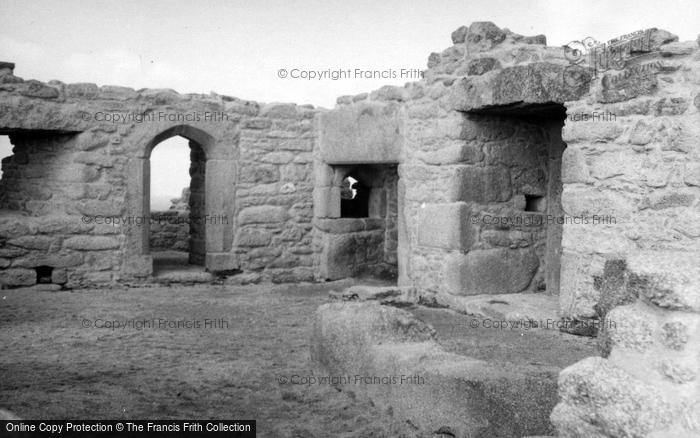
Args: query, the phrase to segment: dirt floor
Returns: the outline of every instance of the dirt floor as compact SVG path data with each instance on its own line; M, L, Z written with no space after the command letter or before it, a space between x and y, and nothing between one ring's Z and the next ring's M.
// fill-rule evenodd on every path
M352 393L338 391L327 385L290 384L290 380L324 373L311 365L309 355L310 316L318 305L327 301L328 291L349 286L348 284L160 287L101 290L45 292L14 290L0 290L0 407L28 419L256 419L260 437L390 437L399 435L368 402L354 399ZM490 329L481 342L475 337L477 330L466 331L472 335L454 345L454 350L479 354L487 359L488 351L529 347L512 342L506 345L499 339L506 335ZM586 347L566 358L571 364L590 351Z
M325 301L332 286L304 285L278 286L220 286L164 287L66 292L0 291L0 406L26 419L256 419L260 437L355 437L390 436L372 407L326 385L306 386L280 382L294 375L305 376L314 374L309 357L310 314ZM169 321L190 321L191 328L158 328L158 318ZM117 329L103 328L109 321L140 323ZM206 320L221 320L228 322L220 327L205 327ZM140 326L156 318L151 328Z

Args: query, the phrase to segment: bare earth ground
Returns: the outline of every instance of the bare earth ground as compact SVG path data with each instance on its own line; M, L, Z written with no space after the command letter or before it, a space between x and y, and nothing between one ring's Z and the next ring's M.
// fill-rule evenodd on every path
M312 375L309 354L311 314L328 297L329 285L203 286L48 292L1 290L0 299L0 406L26 419L256 419L260 437L351 437L392 436L379 425L383 422L372 407L326 385L305 386L279 383L280 377ZM128 327L124 329L95 328L95 320L149 320L153 319L200 321L201 328L160 329ZM228 321L228 328L204 328L204 319Z
M326 384L307 385L289 384L292 376L324 375L310 362L309 345L312 315L318 305L327 302L328 290L348 287L348 282L322 285L300 284L281 285L160 287L51 292L0 290L0 406L26 419L256 419L260 437L393 437L401 434L389 426L390 419L368 403L354 398L350 391L339 392ZM470 317L439 309L412 308L413 313L436 326L441 344L449 350L486 360L541 364L562 367L596 353L592 341L552 331L492 330L469 328ZM158 318L169 321L187 321L200 327L180 328L158 327ZM94 327L131 320L131 326L114 328ZM204 326L206 320L225 319L220 328ZM154 320L155 327L135 327L133 323Z

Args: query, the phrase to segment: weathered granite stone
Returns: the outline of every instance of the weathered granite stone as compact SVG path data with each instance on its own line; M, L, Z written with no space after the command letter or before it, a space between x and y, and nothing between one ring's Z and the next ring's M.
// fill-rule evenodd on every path
M598 102L603 103L612 103L626 101L641 96L653 94L658 87L658 82L654 69L643 69L640 68L631 70L623 78L617 75L609 74L604 74L601 84L601 90L598 98Z
M271 242L272 236L270 232L265 230L252 229L244 228L238 232L234 241L236 245L246 247L252 247L267 246Z
M470 61L467 66L467 75L481 75L492 70L499 69L501 68L501 64L498 60L494 58L487 57L485 58L477 58Z
M546 36L542 34L537 35L533 36L528 36L524 37L521 41L526 44L546 45L547 44L546 40Z
M352 367L353 363L361 362L368 352L368 347L373 344L385 342L426 341L435 339L435 331L429 326L413 317L410 313L394 307L382 306L375 302L354 303L350 302L329 303L320 306L315 315L311 355L313 359L334 371ZM337 339L339 343L333 343L333 339ZM332 332L338 332L335 337Z
M287 216L287 212L283 207L277 206L257 206L253 207L249 207L241 211L239 215L239 222L241 225L255 223L267 223L282 222L286 220Z
M385 222L379 218L348 218L330 219L316 218L314 220L314 224L319 230L333 234L343 234L355 232L376 230L384 228Z
M663 428L672 422L671 408L663 395L653 387L638 380L601 358L591 357L573 365L561 372L559 380L559 394L561 400L552 413L551 419L561 436L588 436L607 437L630 436L647 436L651 431Z
M2 270L2 275L0 275L0 284L4 286L15 287L35 285L36 281L36 271L32 269L14 268L10 268Z
M609 349L614 349L618 351L625 350L631 350L639 352L646 352L654 345L655 329L655 321L644 314L639 314L639 309L631 305L627 305L614 308L607 314L606 323L606 337ZM605 356L609 356L609 351L605 352Z
M630 273L629 286L633 291L661 308L695 312L700 312L700 294L696 291L700 290L700 267L695 257L696 253L672 252L639 252L629 257L627 261Z
M418 244L424 246L441 248L449 250L468 250L475 241L476 228L470 225L470 210L468 204L461 202L449 204L429 204L420 210L418 237Z
M98 97L100 92L99 88L96 84L90 83L78 83L74 84L68 84L66 87L66 95L68 98L85 99L93 99Z
M360 93L352 97L352 102L357 102L362 101L368 99L369 95L369 93Z
M489 50L500 43L506 38L506 34L492 22L474 22L469 27L466 37L467 50L470 53L485 51Z
M121 101L138 98L137 92L133 89L128 87L117 86L111 85L107 85L100 87L100 99L119 100L123 100Z
M507 168L490 166L492 167L466 167L460 169L459 178L458 182L460 195L459 199L468 202L501 202L509 200L512 194L512 189L510 177L510 173Z
M339 105L346 105L352 103L353 99L353 96L351 95L343 95L345 96L340 96L336 99L336 103Z
M8 240L7 243L8 245L26 249L34 250L48 250L55 239L49 236L28 235Z
M575 70L570 69L563 65L542 62L532 64L507 67L489 74L465 78L455 82L450 91L453 104L455 109L463 111L473 111L501 105L524 104L537 104L555 102L563 102L580 99L589 91L592 73L585 69Z
M407 93L404 87L390 86L387 85L380 88L370 93L369 98L373 100L397 101L401 102L406 100L407 96Z
M260 117L281 118L294 118L298 117L297 109L295 104L277 103L271 103L264 106L260 109Z
M169 89L146 89L139 91L139 95L144 99L151 102L156 105L170 105L175 104L183 98L175 90Z
M24 83L25 87L19 90L21 94L28 97L33 97L45 99L54 99L59 97L59 91L55 88L44 84L35 80L31 80Z
M672 43L665 44L659 47L662 56L666 57L677 56L682 56L692 54L696 49L696 44L692 42L670 42Z
M320 116L320 136L324 139L320 146L320 153L325 162L333 164L360 163L375 163L398 162L399 153L403 143L402 126L399 117L399 107L395 104L387 104L373 101L344 106L332 112L325 113Z
M445 288L450 293L456 295L499 294L520 292L528 288L539 265L539 260L536 254L530 249L513 250L509 249L490 249L486 250L473 250L466 254L454 254L450 256L444 267Z
M469 30L469 27L465 26L460 26L459 28L452 32L451 37L453 44L461 44L465 42L466 37Z
M682 350L688 342L689 338L689 330L687 325L680 321L666 322L662 327L663 336L662 341L665 346L673 350Z
M659 49L662 45L678 41L678 36L667 31L662 29L658 29L654 28L651 33L649 43L651 51Z
M274 182L280 180L279 171L279 167L271 164L270 165L262 164L258 164L254 165L250 165L242 168L239 181L243 183L253 183L264 184Z
M120 247L120 242L115 238L104 236L75 236L69 238L64 241L64 247L69 249L93 251L98 250L116 249Z

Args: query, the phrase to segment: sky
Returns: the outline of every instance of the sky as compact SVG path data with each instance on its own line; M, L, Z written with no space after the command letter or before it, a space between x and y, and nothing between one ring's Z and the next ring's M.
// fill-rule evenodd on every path
M0 60L16 63L15 74L25 79L52 80L129 86L135 88L172 88L180 92L215 93L264 102L293 102L331 108L337 96L370 91L386 84L402 85L406 80L376 79L309 80L278 77L278 70L373 69L426 68L428 55L451 46L450 33L458 27L476 21L490 21L524 35L546 34L549 45L560 45L589 36L601 41L649 27L666 29L679 36L681 41L695 40L700 32L700 0L598 0L576 1L546 0L444 0L260 0L256 1L130 0L109 1L71 0L0 0ZM11 154L7 138L0 140L0 157ZM179 196L179 187L172 196Z

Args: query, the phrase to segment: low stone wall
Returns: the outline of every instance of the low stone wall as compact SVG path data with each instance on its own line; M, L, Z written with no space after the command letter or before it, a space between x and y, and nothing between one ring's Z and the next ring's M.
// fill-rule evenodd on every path
M191 224L189 211L165 210L167 211L155 212L151 212L150 239L150 251L179 251L188 252L190 249L190 230Z
M80 216L57 214L41 216L30 216L4 211L0 217L0 286L6 287L33 286L41 280L38 274L43 271L51 274L40 281L71 288L107 285L113 281L112 274L120 268L123 256L120 250L123 244L123 237L118 226L107 225L103 223L83 222Z
M408 424L410 434L428 435L443 434L458 437L484 436L495 437L515 437L550 434L553 430L547 416L556 397L555 372L549 374L535 367L498 365L447 352L435 342L435 331L406 311L374 302L354 303L345 302L321 305L315 314L311 351L312 358L331 376L338 382L337 387L370 399L380 412L387 412L394 420L399 431ZM396 379L375 383L374 378Z

